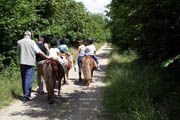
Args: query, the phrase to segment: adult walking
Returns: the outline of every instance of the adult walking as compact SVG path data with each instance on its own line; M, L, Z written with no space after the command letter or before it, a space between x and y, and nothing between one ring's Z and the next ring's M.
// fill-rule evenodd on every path
M38 54L37 54L36 58L37 64L37 81L38 85L37 92L41 94L43 94L47 92L45 82L42 76L42 66L45 60L45 58ZM37 44L38 46L41 50L41 51L47 55L49 54L49 48L48 44L44 42L44 38L43 36L39 36Z
M86 46L84 45L84 41L83 40L79 40L78 43L79 44L78 51L78 58L77 59L78 67L79 81L80 83L82 80L81 76L82 62L82 58L83 58L85 54Z
M30 100L31 100L32 80L33 82L34 74L34 67L36 64L36 54L38 54L45 58L48 58L38 47L36 43L31 39L31 33L30 31L26 31L24 34L24 38L18 41L18 47L17 45L19 58L20 65L21 77L22 81L23 97L23 101L26 102Z

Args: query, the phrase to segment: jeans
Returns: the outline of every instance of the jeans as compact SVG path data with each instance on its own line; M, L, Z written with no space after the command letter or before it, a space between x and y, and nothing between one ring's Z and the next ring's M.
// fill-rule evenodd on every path
M98 66L99 63L97 57L95 55L91 55L91 56L95 61Z
M78 56L77 63L78 61L78 68L79 72L81 72L82 66L82 58L85 56Z
M81 75L82 63L82 58L85 56L78 56L77 62L78 64L79 77L79 81L81 81L82 77L81 79Z
M32 83L34 76L34 66L24 65L21 64L20 66L21 74L22 83L23 95L26 99L27 98L31 97Z

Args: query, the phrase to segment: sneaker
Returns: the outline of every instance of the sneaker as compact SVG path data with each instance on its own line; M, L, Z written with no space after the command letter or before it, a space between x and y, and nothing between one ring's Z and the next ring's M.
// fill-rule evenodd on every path
M23 102L25 103L30 101L31 100L33 99L30 97L23 97Z
M43 91L42 91L38 93L41 95L43 95L47 93Z
M100 67L99 68L98 66L97 71L101 71L100 72L102 71Z
M79 82L82 82L82 80L83 79L79 78Z
M28 99L30 102L33 98L32 97L28 97Z

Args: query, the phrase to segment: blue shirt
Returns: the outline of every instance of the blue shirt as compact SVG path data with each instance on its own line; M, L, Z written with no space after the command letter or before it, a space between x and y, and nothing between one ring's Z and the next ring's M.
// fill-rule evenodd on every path
M67 52L68 48L67 45L63 44L59 46L59 48L60 52L65 52L63 53Z

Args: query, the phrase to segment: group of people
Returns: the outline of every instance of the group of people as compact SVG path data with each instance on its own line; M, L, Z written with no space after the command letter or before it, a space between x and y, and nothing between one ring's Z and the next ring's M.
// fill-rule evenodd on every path
M34 72L35 66L37 66L37 70L38 86L37 92L43 94L46 92L45 82L41 76L40 71L42 68L43 62L46 60L44 59L52 58L57 60L61 63L65 70L66 63L61 56L61 55L66 54L66 53L68 50L65 39L61 39L59 48L57 45L59 45L58 44L56 39L52 39L50 42L50 49L48 45L48 44L44 42L44 38L43 36L39 36L38 38L38 42L37 43L31 39L31 33L30 31L26 31L24 34L24 38L18 41L18 47L17 45L18 51L19 59L21 75L22 83L23 97L23 101L26 102L32 99L31 96L32 87L32 83L34 78ZM93 39L89 38L87 41L88 44L84 44L84 42L83 40L79 40L78 43L79 43L78 52L78 59L77 59L79 70L79 74L81 77L80 73L82 72L80 72L82 64L82 59L84 55L91 55L92 57L96 62L98 66L98 70L100 70L98 61L96 55L95 57L96 50L95 46L93 44ZM81 82L81 79L78 80Z

